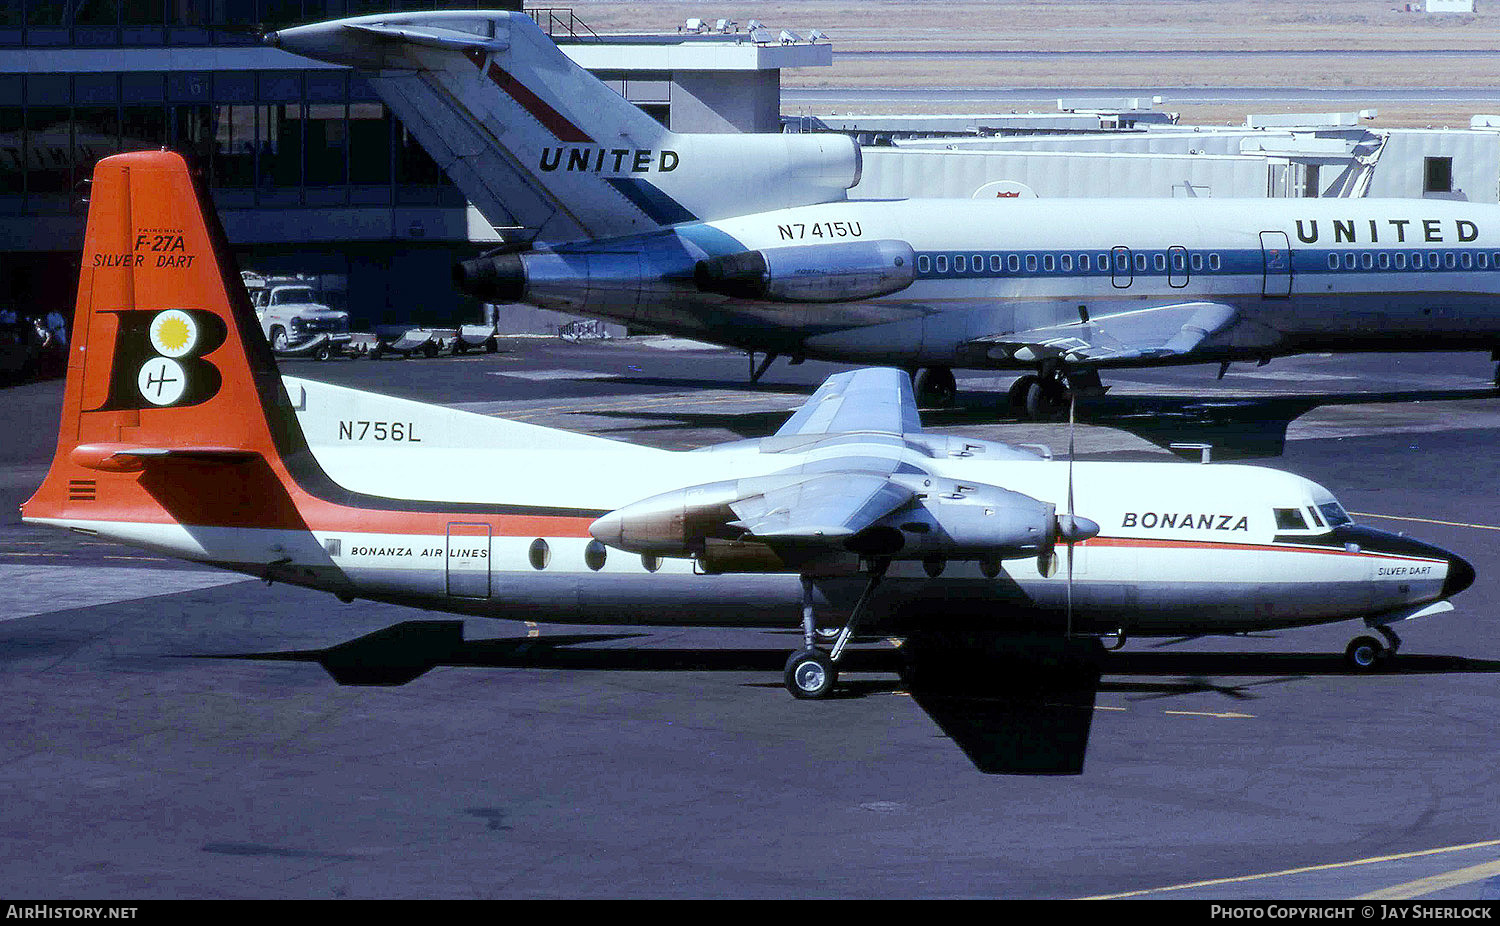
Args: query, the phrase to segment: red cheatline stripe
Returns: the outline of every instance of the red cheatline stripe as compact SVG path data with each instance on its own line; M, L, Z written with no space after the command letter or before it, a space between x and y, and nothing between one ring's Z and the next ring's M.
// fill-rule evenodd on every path
M496 64L491 63L487 73L492 81L539 121L561 141L576 143L593 144L594 140L565 117Z
M1290 552L1403 560L1426 563L1443 563L1441 559L1429 558L1375 551L1362 551L1355 553L1339 548L1276 544L1271 545L1263 544L1183 540L1111 537L1100 536L1080 543L1081 546L1154 548L1187 548L1268 552Z

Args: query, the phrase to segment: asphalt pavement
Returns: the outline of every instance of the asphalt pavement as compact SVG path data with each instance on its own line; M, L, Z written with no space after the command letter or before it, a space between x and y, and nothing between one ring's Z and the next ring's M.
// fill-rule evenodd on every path
M1357 622L1246 637L1138 641L1107 655L1086 644L1029 651L915 651L876 639L854 649L845 695L823 702L797 702L781 688L781 663L799 641L792 613L785 632L539 626L457 618L275 585L20 523L16 508L42 479L55 437L60 380L0 389L0 789L0 895L31 898L798 897L1500 898L1496 685L1500 664L1500 513L1496 512L1500 411L1487 354L1292 357L1263 367L1188 367L1111 375L1108 395L1080 404L1077 449L1087 459L1167 459L1172 442L1211 442L1213 456L1291 469L1330 487L1358 520L1452 548L1475 564L1479 578L1449 613L1402 626L1403 656L1392 673L1352 675L1340 658ZM753 387L744 355L659 339L577 343L518 337L496 355L284 363L286 373L676 449L771 433L835 366L779 362ZM1067 425L1018 422L1004 406L1005 373L960 373L960 407L923 414L929 429L1066 449Z

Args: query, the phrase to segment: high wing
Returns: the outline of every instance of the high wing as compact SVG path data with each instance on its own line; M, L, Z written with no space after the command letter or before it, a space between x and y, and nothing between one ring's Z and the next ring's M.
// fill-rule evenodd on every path
M923 429L909 376L902 370L891 368L866 368L830 376L814 394L776 433L776 438L861 432L896 434L918 434Z
M837 540L857 534L913 500L915 491L876 473L845 473L817 475L771 489L761 494L737 500L729 506L739 519L728 523L765 542Z
M1108 363L1138 360L1160 360L1190 355L1211 338L1229 330L1240 320L1234 306L1211 302L1186 302L1131 310L1114 314L1081 318L1078 322L974 338L970 344L987 348L992 357L998 351L1010 359L1031 363L1052 358L1078 363Z
M758 441L758 452L772 459L783 453L799 462L764 475L686 487L655 495L611 512L590 525L590 534L603 543L640 554L695 557L708 572L729 568L727 557L760 555L746 552L751 546L791 570L826 569L858 562L860 556L890 559L999 559L1048 555L1061 532L1054 505L1002 487L946 478L935 461L949 456L1039 459L1007 445L957 437L923 435L908 375L897 369L875 368L832 375L774 436ZM1092 536L1098 526L1081 518L1068 524L1069 536Z

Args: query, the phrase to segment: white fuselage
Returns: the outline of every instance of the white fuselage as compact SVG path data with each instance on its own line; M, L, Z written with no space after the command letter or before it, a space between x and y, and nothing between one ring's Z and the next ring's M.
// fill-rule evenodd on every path
M1483 348L1500 344L1500 206L1432 200L1019 200L864 201L826 203L702 223L691 223L637 238L560 245L542 254L527 301L617 317L742 346L856 362L1004 367L1025 365L984 349L979 339L1078 321L1081 309L1096 319L1151 306L1206 302L1233 306L1239 323L1199 347L1188 361L1270 356L1309 350L1393 350ZM895 239L909 244L916 255L916 278L907 289L879 298L830 303L757 302L697 291L691 286L693 263L718 253ZM585 281L550 277L546 254L562 262L624 248L639 252L639 283L600 271Z
M780 472L851 449L847 437L834 448L765 453L755 440L692 453L656 450L287 378L301 427L326 479L379 510L349 500L304 507L305 527L222 527L67 518L48 523L312 588L434 609L523 620L587 623L795 626L801 590L796 574L698 574L693 560L643 557L604 547L588 535L592 519L640 499L687 485ZM1439 599L1452 565L1440 550L1418 544L1388 550L1335 539L1334 522L1343 515L1331 493L1302 477L1251 466L1097 462L1074 465L1075 511L1101 525L1101 533L1072 550L1074 627L1141 634L1238 631L1394 613ZM1059 546L1057 568L1043 576L1034 557L987 564L969 561L895 563L872 606L871 620L895 631L960 624L998 630L1061 629L1067 596L1068 550ZM1065 508L1069 465L1061 461L987 460L980 454L934 458L912 448L906 452L935 476L999 485ZM862 578L819 580L818 607L846 612L863 583Z

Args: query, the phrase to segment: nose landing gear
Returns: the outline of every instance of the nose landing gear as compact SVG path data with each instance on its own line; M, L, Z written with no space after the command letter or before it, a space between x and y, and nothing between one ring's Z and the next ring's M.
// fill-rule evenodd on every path
M1345 652L1346 663L1355 670L1361 672L1371 672L1380 671L1390 668L1401 642L1400 638L1389 627L1376 624L1373 628L1385 638L1385 642L1372 636L1362 635L1350 642Z

